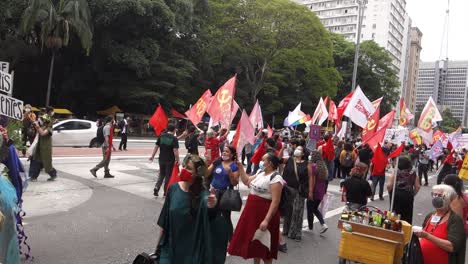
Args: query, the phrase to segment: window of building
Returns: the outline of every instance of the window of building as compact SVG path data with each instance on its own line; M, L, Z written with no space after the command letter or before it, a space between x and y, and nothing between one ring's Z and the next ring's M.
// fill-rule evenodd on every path
M376 25L375 22L372 26L373 29L376 29Z

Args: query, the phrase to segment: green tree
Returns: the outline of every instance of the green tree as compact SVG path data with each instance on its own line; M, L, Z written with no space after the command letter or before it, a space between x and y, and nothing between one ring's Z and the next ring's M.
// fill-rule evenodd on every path
M56 52L64 46L68 46L72 30L81 41L81 45L88 56L92 46L92 28L90 11L86 0L60 0L56 1L48 0L31 0L29 5L25 10L22 18L21 29L23 33L33 35L33 39L38 39L41 43L42 48L45 46L52 51L49 73L46 102L46 106L49 106L52 81Z
M441 114L443 120L441 121L440 126L441 130L446 133L450 133L457 129L461 124L461 121L453 116L453 115L450 108L445 108Z
M251 107L256 99L260 97L266 114L271 114L279 111L284 113L295 104L302 100L304 110L312 112L320 96L329 95L334 96L338 82L340 78L333 65L332 47L329 35L315 14L303 6L298 5L287 0L262 0L232 1L214 0L210 2L212 14L208 19L205 28L200 36L203 44L202 55L202 62L206 65L211 65L204 70L205 79L213 79L213 86L217 87L228 78L236 73L238 77L237 96L242 107ZM276 99L281 96L281 100Z
M391 57L385 49L379 46L373 41L364 41L361 45L360 52L357 76L357 83L370 100L374 100L383 96L384 98L381 105L381 113L385 114L394 108L399 98L398 88L399 84L396 72L393 68ZM333 55L336 68L342 77L342 81L339 86L337 96L339 100L345 97L351 90L351 85L353 69L355 44L345 40L343 36L336 34L332 34L333 48Z

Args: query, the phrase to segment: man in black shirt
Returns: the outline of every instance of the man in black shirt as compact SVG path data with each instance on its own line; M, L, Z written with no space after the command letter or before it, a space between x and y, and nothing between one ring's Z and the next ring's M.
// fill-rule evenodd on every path
M359 162L350 172L351 177L347 178L343 184L343 194L345 198L345 202L348 202L351 210L356 210L362 206L367 204L367 198L371 196L372 194L371 188L368 182L364 178L365 173L368 168L366 164Z
M166 132L162 133L160 137L158 138L152 154L149 160L153 161L155 156L159 149L160 149L159 161L160 173L159 177L154 188L154 196L158 196L159 191L164 179L164 196L166 195L166 191L168 182L172 172L175 162L179 163L179 152L178 150L179 146L177 137L174 135L175 131L175 126L170 123L167 128Z
M199 143L198 140L198 136L200 136L196 133L196 129L194 126L190 126L187 131L188 134L187 135L185 139L185 146L187 150L188 153L194 155L199 155L198 148Z

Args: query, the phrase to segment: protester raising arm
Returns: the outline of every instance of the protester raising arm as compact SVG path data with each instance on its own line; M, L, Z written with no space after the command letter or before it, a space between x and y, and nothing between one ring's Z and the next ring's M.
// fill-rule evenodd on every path
M244 167L240 161L237 161L237 165L239 169L239 174L241 181L245 184L243 185L249 186L252 181L257 177L257 174L256 174L252 176L248 176L245 171Z

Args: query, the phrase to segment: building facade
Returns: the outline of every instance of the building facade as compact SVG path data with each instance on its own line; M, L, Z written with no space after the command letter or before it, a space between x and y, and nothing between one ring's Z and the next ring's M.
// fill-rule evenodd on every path
M413 114L416 112L416 85L418 78L420 58L420 54L422 49L421 43L422 39L422 32L416 27L412 27L410 31L410 42L409 55L407 59L408 63L407 76L402 95L404 99L407 106Z
M441 110L449 108L455 118L459 119L464 127L468 126L468 103L468 61L443 61L429 62L424 62L420 63L416 87L416 110L421 112L428 99L431 95Z

